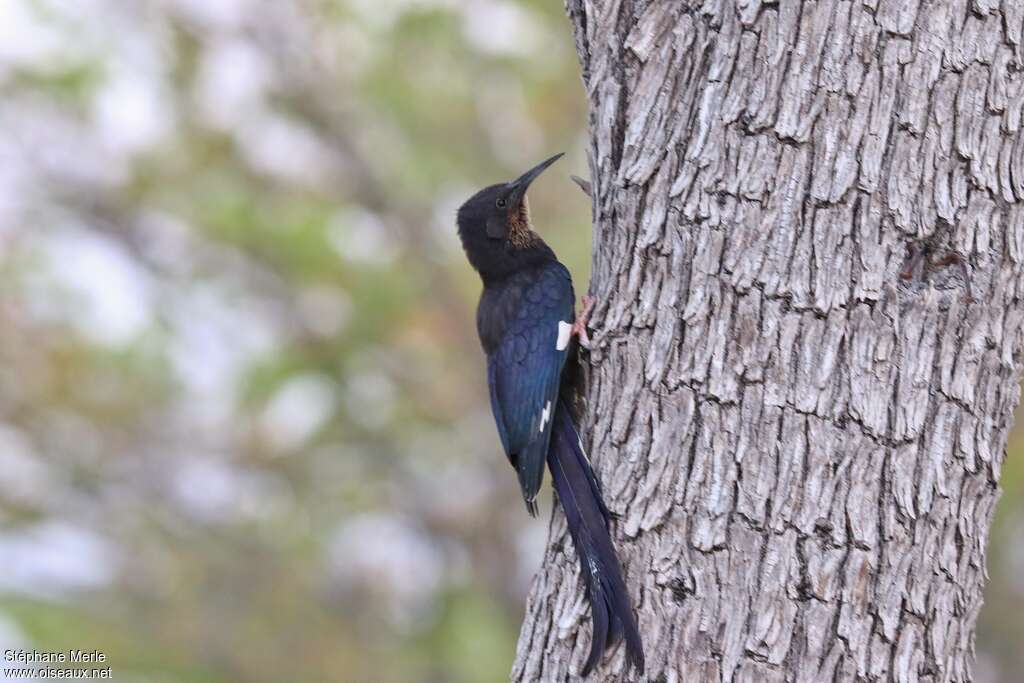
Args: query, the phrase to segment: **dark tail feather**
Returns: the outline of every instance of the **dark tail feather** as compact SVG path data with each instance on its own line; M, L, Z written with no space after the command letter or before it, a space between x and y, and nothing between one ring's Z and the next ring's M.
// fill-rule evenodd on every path
M541 487L543 479L545 452L548 446L543 439L537 438L516 455L516 469L527 510L531 517L536 517L538 512L536 498Z
M640 673L644 669L644 657L642 644L617 556L608 531L609 513L603 501L597 481L584 452L570 414L561 399L557 406L548 456L548 461L558 498L562 505L587 584L588 595L592 609L593 636L591 651L583 671L584 676L589 675L606 649L624 636L628 661Z

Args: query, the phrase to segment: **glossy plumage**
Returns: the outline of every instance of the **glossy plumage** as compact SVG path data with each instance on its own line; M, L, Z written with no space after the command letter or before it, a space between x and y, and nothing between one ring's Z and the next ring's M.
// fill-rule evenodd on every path
M574 322L574 296L569 273L562 264L555 261L511 274L502 286L485 289L478 310L478 331L487 356L488 380L492 408L503 447L517 473L524 498L531 515L536 515L535 499L541 484L561 378L568 348L567 328Z
M584 677L590 673L606 647L625 637L628 662L641 673L644 668L643 647L613 544L608 531L610 514L605 506L599 485L587 458L567 407L560 400L555 417L555 424L548 460L557 494L562 504L585 579L592 612L593 632L590 653L582 671Z
M608 528L610 516L602 498L598 482L584 452L570 412L560 394L564 389L563 369L572 346L574 295L570 274L531 227L525 188L561 154L535 167L515 181L486 187L466 202L458 211L458 230L469 261L480 274L484 287L477 311L477 328L486 357L491 406L502 445L517 474L529 514L536 515L536 499L547 463L576 548L591 605L594 628L590 653L582 671L587 676L607 647L625 637L628 663L642 672L644 664L641 640Z

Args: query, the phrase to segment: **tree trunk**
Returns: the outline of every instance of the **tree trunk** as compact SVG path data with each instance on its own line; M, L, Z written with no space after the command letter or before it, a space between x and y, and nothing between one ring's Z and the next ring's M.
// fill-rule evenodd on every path
M592 292L597 299L584 431L611 510L619 516L613 530L647 650L647 681L970 681L974 634L985 578L985 546L1020 379L1024 226L1024 143L1020 132L1024 94L1021 2L885 0L759 3L616 0L568 0L589 101L595 242ZM576 680L591 640L588 610L562 513L556 509L544 565L532 588L512 678L517 681ZM622 647L610 651L593 680L623 680Z

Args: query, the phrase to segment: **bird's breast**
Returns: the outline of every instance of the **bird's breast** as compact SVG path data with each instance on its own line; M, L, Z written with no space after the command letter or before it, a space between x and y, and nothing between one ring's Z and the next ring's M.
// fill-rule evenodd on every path
M500 344L510 323L517 316L523 300L522 287L512 281L499 286L486 287L481 296L477 311L477 322L479 338L485 352L489 354L495 351Z

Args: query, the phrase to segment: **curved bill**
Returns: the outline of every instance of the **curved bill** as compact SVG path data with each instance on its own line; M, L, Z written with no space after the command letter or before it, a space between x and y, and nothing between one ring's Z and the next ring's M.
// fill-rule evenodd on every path
M511 197L513 206L521 200L532 181L551 165L564 155L564 153L559 153L538 164L529 170L517 179L509 183L509 187L513 189Z

